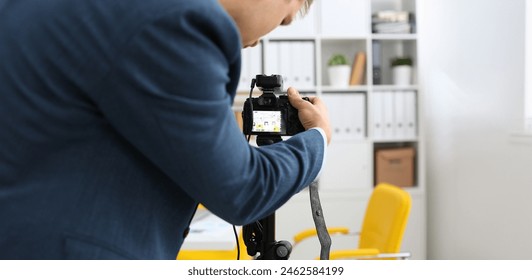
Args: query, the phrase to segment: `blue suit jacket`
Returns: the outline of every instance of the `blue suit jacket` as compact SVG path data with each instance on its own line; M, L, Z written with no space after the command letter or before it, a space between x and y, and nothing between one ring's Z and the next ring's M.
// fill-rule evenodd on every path
M109 258L174 259L183 241L183 236L197 203L202 203L213 213L234 224L245 224L267 216L313 180L321 167L324 149L323 138L317 130L307 131L281 143L261 148L250 147L240 131L231 109L240 72L240 37L235 24L215 0L0 0L0 258L17 259Z

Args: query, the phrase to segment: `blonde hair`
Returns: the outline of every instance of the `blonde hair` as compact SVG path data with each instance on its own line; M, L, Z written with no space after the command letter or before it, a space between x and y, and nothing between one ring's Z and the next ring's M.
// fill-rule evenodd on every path
M305 0L305 1L300 11L301 16L303 16L307 14L314 0Z

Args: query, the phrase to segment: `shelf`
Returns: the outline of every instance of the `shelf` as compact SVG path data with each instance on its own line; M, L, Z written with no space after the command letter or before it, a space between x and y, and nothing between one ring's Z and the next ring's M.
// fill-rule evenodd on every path
M366 85L355 86L343 87L337 87L324 85L324 86L319 87L321 88L319 89L325 93L336 92L364 92L368 91L368 86Z
M380 144L397 143L413 143L418 141L418 139L416 138L401 139L397 138L399 139L389 139L375 140L371 140L376 144Z
M420 197L424 197L424 190L423 190L418 186L414 186L410 187L404 187L403 189L407 191L411 196Z
M260 57L264 65L262 70L267 74L273 71L289 78L284 85L284 91L295 80L288 77L294 73L302 73L311 68L313 81L296 88L303 94L315 95L321 98L327 106L333 136L327 150L328 163L324 165L320 179L320 194L332 217L345 219L345 209L363 209L375 183L376 162L375 151L379 149L409 147L415 150L413 170L414 180L406 183L413 186L404 187L413 197L417 204L412 207L412 220L405 234L405 242L416 246L405 248L412 250L414 256L421 258L425 257L424 237L424 203L426 189L424 176L425 168L422 130L419 125L421 120L419 96L423 86L418 85L418 33L372 33L372 15L374 11L388 10L407 11L415 15L417 11L416 0L328 0L315 2L313 9L314 13L302 19L307 22L298 26L289 26L264 38L263 51ZM364 52L366 56L364 77L361 85L343 87L331 86L328 68L328 60L332 55L343 54L351 68L358 52ZM394 75L390 62L394 57L410 56L413 60L411 85L394 85ZM291 207L299 209L302 203L308 203L308 189L291 199ZM237 99L238 105L233 108L241 110L241 105L249 93L249 81L242 86L245 91ZM298 44L310 44L312 52L302 51ZM280 224L288 225L288 218ZM298 227L290 222L290 228ZM288 53L284 48L290 44ZM260 96L256 90L253 97Z
M323 41L340 41L359 40L368 40L368 36L346 36L328 35L323 35L315 37Z
M418 33L371 33L371 11L388 9L397 10L405 9L415 13L415 0L350 1L344 0L330 0L316 5L322 9L311 17L305 18L308 22L299 26L286 27L263 38L262 51L254 53L254 61L262 62L262 73L271 74L275 73L282 74L285 79L284 91L292 84L303 95L314 95L322 97L328 107L331 121L338 128L334 134L329 156L333 159L329 165L337 165L341 168L347 168L345 172L336 175L337 170L325 170L324 174L330 173L329 180L341 191L349 189L354 179L359 179L374 172L372 169L373 159L366 159L367 170L361 171L360 154L369 154L377 147L384 147L402 145L417 147L421 140L419 126L419 94L420 88L417 83ZM345 55L350 67L358 52L366 52L366 61L363 85L342 87L331 86L328 71L328 61L331 56L338 53ZM412 85L394 85L390 60L398 56L411 56L414 61ZM235 99L234 110L241 111L244 103L249 94L249 81L244 81L241 90ZM373 66L380 68L380 84L372 84L374 75ZM395 128L381 132L383 126L379 126L380 122L390 123L390 117ZM292 77L312 77L312 81L297 86L297 81L303 81ZM419 186L409 187L413 190L423 189L424 182L417 182ZM408 132L404 131L405 126L397 125L404 122L410 124ZM362 136L353 137L352 131L363 131ZM257 98L261 94L260 90L255 90L253 96ZM422 163L415 169L419 173L424 167ZM348 26L344 20L348 18L354 21ZM359 170L360 174L353 177L352 170ZM371 189L372 182L367 181L365 186ZM252 78L256 71L246 75ZM345 15L337 15L338 10ZM325 23L323 16L328 16ZM359 128L355 130L345 128Z
M294 88L302 94L306 94L311 93L309 94L313 94L318 90L315 88L301 88L294 86L286 86L283 90L285 94L289 87L293 87Z
M374 33L371 35L371 39L376 40L417 40L417 34L408 33L402 34L378 34Z
M280 36L275 36L267 37L263 38L266 39L268 41L313 41L316 39L315 36L305 36L307 35L299 36L287 36L289 35L283 36L285 35L278 35Z
M393 90L391 91L400 90L414 90L414 91L418 90L418 85L372 85L373 91L388 91Z

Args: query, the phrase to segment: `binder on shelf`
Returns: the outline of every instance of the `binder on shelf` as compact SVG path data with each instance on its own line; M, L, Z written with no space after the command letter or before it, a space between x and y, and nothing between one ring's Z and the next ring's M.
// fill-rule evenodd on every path
M292 67L293 63L292 64L291 47L292 42L282 41L278 44L280 45L279 52L279 65L280 71L281 72L277 73L282 75L285 89L293 85L294 81L294 75Z
M333 135L333 137L341 136L341 135L343 131L342 126L342 122L343 122L341 114L339 113L342 106L341 102L339 102L339 96L336 94L327 94L322 96L324 103L328 105L326 106L329 108L335 108L335 110L330 110L329 112L329 116L331 127L331 131Z
M239 91L249 91L251 80L258 74L262 74L262 45L258 45L258 46L250 48L243 49L241 53L241 73L238 88Z
M361 93L345 94L327 93L322 97L327 106L336 109L329 112L329 116L332 128L333 138L341 140L360 140L365 139L366 108L365 95Z
M383 92L373 92L372 97L373 95L372 110L373 114L372 115L372 126L373 138L376 140L384 140L384 111L383 113L384 105L384 96Z
M262 74L263 73L262 60L262 44L259 44L258 46L250 48L250 56L249 75L252 79L253 78L258 74ZM248 88L250 83L251 82L248 82Z
M302 87L307 89L314 88L315 84L315 63L314 46L314 42L310 41L305 41L307 42L302 42L301 52L303 56L301 61L295 61L296 64L300 63L302 67L301 71L302 81Z
M279 74L283 76L283 81L285 90L290 86L304 90L313 89L315 85L315 70L314 41L275 41L268 44L268 48L266 68L266 72L268 75L275 74Z
M241 52L241 71L239 83L238 87L238 91L242 91L247 89L249 85L245 85L249 82L250 85L251 81L251 80L249 76L249 63L250 57L249 50L245 49L244 48Z
M382 62L381 43L378 41L373 40L375 41L372 41L372 49L373 51L372 56L372 60L373 66L372 64L373 84L376 85L380 85L382 82Z
M406 127L406 112L405 91L395 91L393 95L394 101L394 127L395 135L394 135L396 139L403 139L407 138Z
M303 77L302 77L304 65L304 55L302 51L303 43L299 41L288 42L289 49L289 53L288 58L289 56L290 60L285 62L290 64L291 73L290 74L289 80L292 80L291 84L286 87L291 86L295 87L295 88L299 89L303 87Z
M278 42L270 42L267 46L266 61L265 59L266 64L266 68L265 66L267 76L268 75L275 74L281 74L280 71L280 54L279 56L280 43Z
M349 85L360 85L365 84L364 81L365 72L366 64L366 53L362 51L360 51L355 54L351 70L351 75Z
M384 139L393 139L395 135L394 132L394 98L393 91L384 91L383 94L383 108L384 122L383 135Z
M290 55L291 61L289 61L292 67L293 81L292 85L298 89L310 89L314 88L315 83L314 76L315 69L314 56L314 43L311 41L296 41L290 43L292 46Z
M361 140L365 138L365 95L354 93L352 94L335 94L336 100L335 104L337 105L338 111L333 113L339 115L340 121L340 132L337 139L354 140Z
M366 101L364 94L359 93L348 96L353 101L348 104L352 104L352 108L344 110L346 114L344 118L351 121L348 127L349 133L353 139L361 140L366 138L366 132Z
M373 93L373 121L372 125L373 131L373 138L376 140L405 140L417 138L417 126L416 95L416 91L382 91Z
M405 113L405 138L415 138L417 135L417 114L416 91L404 91Z

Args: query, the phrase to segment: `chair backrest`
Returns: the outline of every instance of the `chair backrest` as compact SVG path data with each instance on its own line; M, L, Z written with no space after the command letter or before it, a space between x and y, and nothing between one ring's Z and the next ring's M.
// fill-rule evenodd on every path
M408 192L398 187L384 183L380 183L375 188L368 203L360 235L359 244L359 248L376 248L382 253L398 253L400 249L403 236L407 223L411 206L411 198Z

